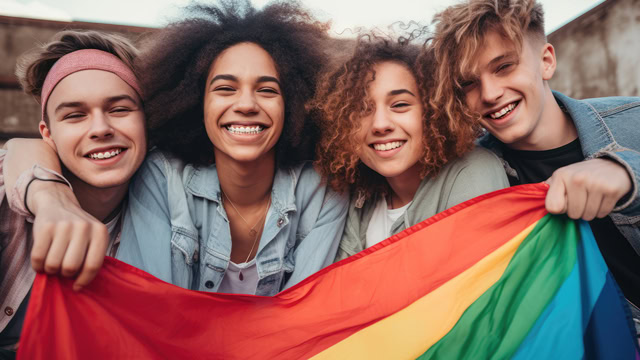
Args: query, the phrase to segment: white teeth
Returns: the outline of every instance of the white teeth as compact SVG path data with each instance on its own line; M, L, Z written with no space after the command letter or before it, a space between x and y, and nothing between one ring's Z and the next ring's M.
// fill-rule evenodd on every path
M373 148L378 151L386 151L390 150L395 149L403 145L404 141L392 141L394 142L390 142L382 144L379 143L373 144Z
M490 114L490 116L492 119L496 119L500 118L511 111L512 110L516 107L516 103L511 103L502 109L492 114Z
M258 125L254 126L231 125L225 127L230 132L236 134L257 134L263 131L264 127Z
M122 151L122 149L119 149L108 152L110 151L108 151L103 153L92 153L88 155L90 158L95 159L107 159L117 155L121 153Z

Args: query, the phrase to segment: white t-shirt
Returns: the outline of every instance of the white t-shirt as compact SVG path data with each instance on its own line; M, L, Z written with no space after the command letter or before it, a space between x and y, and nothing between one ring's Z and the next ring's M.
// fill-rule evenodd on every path
M107 250L106 255L114 257L116 256L120 240L121 230L121 226L120 221L121 223L122 212L120 212L111 220L104 225L107 227L110 239Z
M388 209L385 197L382 197L377 203L367 229L366 236L366 248L370 247L386 239L391 236L390 232L393 225L396 220L403 215L412 202L410 202L400 208L394 209Z
M230 261L217 292L221 293L236 294L247 294L252 295L256 293L259 278L255 258L246 263L236 264Z

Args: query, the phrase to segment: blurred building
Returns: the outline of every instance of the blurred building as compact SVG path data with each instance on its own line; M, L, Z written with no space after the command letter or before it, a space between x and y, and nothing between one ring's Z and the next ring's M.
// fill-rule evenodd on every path
M0 144L4 143L8 138L19 136L24 137L35 137L39 136L37 125L40 119L40 108L36 100L23 93L14 74L16 59L22 54L40 44L46 43L58 32L62 30L96 30L121 34L135 41L140 35L154 29L139 27L85 22L67 22L0 16Z
M587 98L619 95L624 96L640 96L640 68L638 64L640 57L640 0L608 0L549 35L547 40L554 45L558 62L556 73L550 82L551 88L562 92L575 98Z
M608 0L547 36L549 41L555 46L558 62L557 70L551 82L551 87L573 97L582 98L618 95L640 96L640 69L636 64L640 56L640 0ZM38 137L37 125L40 119L39 106L34 99L22 93L14 74L16 60L21 54L37 45L49 41L56 32L67 29L88 29L120 33L135 41L144 33L155 30L150 28L83 22L65 22L0 16L0 145L9 138L17 136ZM350 53L351 41L338 40L329 45L334 53Z

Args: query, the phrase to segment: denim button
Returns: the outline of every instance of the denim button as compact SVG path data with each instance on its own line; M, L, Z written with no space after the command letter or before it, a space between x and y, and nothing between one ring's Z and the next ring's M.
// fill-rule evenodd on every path
M14 313L14 309L11 307L7 306L4 310L4 313L8 316L12 316Z
M284 218L279 218L277 222L277 226L280 227L284 224Z
M210 280L205 282L205 287L209 288L210 289L214 287L214 282Z

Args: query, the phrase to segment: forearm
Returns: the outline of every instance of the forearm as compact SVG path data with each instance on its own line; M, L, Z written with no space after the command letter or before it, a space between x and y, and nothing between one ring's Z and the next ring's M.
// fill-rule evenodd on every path
M636 216L640 215L640 191L639 187L640 183L640 153L629 149L627 150L612 152L604 152L596 155L596 157L611 160L624 167L631 181L631 190L620 199L613 210L615 212L619 212L625 215Z
M64 180L53 173L48 173L42 170L36 171L28 178L28 173L37 165L43 168L51 170L59 174L61 169L59 160L55 151L42 140L32 139L11 139L5 145L7 152L4 164L4 173L8 199L14 210L20 212L24 207L37 214L38 202L47 202L51 200L51 195L58 199L72 199L75 203L75 198L69 186L61 186L57 182ZM53 181L33 181L34 178Z
M16 138L8 141L5 145L7 152L4 165L5 184L9 190L14 187L17 179L23 172L28 170L37 164L43 167L61 173L61 167L59 159L56 152L42 140L38 139L24 139Z

